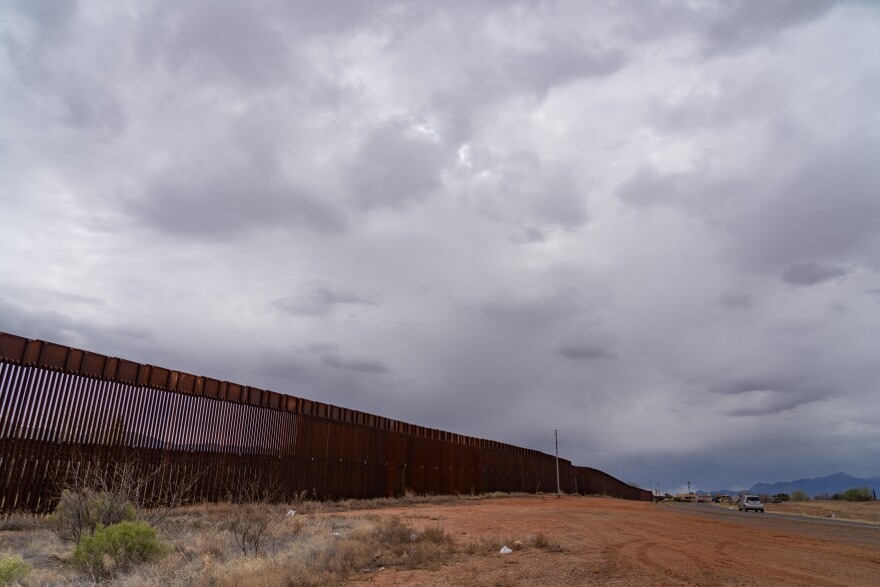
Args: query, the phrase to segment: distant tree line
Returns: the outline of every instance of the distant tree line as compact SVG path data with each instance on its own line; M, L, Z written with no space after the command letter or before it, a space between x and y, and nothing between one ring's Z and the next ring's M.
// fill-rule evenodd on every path
M861 487L851 488L844 491L832 494L825 492L816 495L814 499L821 500L828 500L858 502L871 501L875 498L874 493L869 487L863 486ZM810 496L801 490L796 490L790 495L790 500L794 502L810 501ZM778 496L783 502L788 500L782 499L783 494L779 494Z

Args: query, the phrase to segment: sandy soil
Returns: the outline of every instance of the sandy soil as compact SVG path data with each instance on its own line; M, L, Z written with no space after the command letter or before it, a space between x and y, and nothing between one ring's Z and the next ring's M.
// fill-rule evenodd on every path
M617 584L630 585L880 585L880 527L794 516L740 512L708 504L654 504L605 498L537 496L445 505L426 505L383 510L380 515L398 515L421 528L431 525L441 526L461 544L481 544L475 554L460 553L452 563L435 570L380 570L360 575L354 581L388 585L477 585L484 586ZM511 554L499 555L492 545L519 539L528 545L540 532L559 548L528 546Z

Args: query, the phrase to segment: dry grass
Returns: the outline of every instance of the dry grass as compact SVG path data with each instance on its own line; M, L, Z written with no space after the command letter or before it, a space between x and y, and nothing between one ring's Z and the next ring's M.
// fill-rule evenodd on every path
M519 551L531 548L545 549L551 552L562 552L563 549L560 544L551 541L542 531L536 534L529 533L519 537L507 534L492 536L480 536L466 541L459 545L459 551L471 556L478 555L496 555L505 546L515 551Z
M449 560L456 550L453 540L441 530L433 528L419 531L393 517L368 516L339 518L331 516L286 517L283 513L263 556L243 555L231 534L221 529L218 524L189 515L190 523L180 522L167 529L166 537L175 550L157 562L142 565L126 574L116 576L110 584L130 586L155 585L175 586L194 585L228 586L248 584L273 585L336 585L352 574L371 572L381 567L416 568L434 568ZM92 580L63 561L69 559L69 553L58 550L72 548L44 529L0 533L0 551L10 553L24 546L22 554L32 567L25 584L30 586L43 585L91 585Z
M767 512L793 514L827 518L831 518L833 513L835 519L845 519L869 522L880 523L880 501L858 502L813 500L801 502L787 502L779 504L765 504Z
M376 514L335 516L334 512L367 511L420 504L444 504L507 497L511 494L451 496L418 496L410 492L398 499L349 500L328 503L304 501L283 505L259 503L246 505L248 509L272 520L259 555L244 555L229 527L229 520L242 510L241 503L198 504L179 507L168 513L161 531L163 537L172 547L172 552L161 559L116 576L108 584L132 587L146 585L181 586L187 585L228 586L248 584L273 585L336 585L354 575L371 573L381 568L433 569L463 554L494 554L504 545L513 546L517 539L506 535L459 545L444 531L442 520L419 530L395 517ZM0 554L20 554L31 567L24 584L30 587L48 585L84 586L92 584L92 580L69 564L73 544L62 540L27 516L0 520ZM522 547L543 547L544 539L521 537Z

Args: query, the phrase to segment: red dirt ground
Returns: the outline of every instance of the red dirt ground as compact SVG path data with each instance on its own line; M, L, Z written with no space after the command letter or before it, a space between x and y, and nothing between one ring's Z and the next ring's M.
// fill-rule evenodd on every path
M481 586L560 585L880 585L880 526L758 513L744 513L708 504L656 504L605 498L570 496L537 496L440 505L422 505L381 511L381 515L397 515L419 528L441 525L462 547L470 542L484 542L481 550L474 555L458 554L453 562L435 570L378 570L358 576L354 581L388 585L456 585ZM487 544L520 540L527 544L540 532L562 549L528 546L511 554L488 553Z

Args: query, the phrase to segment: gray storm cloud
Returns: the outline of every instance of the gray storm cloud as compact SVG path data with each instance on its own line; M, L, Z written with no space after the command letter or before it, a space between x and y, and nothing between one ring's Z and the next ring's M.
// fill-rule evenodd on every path
M829 264L824 264L813 261L808 262L793 264L784 271L781 276L782 281L788 284L798 286L808 286L830 281L844 277L848 272L847 268Z
M558 428L565 457L645 484L747 487L754 482L830 474L878 475L880 407L876 406L880 209L880 132L875 112L880 99L880 10L875 2L816 0L765 2L644 2L636 9L618 2L332 2L19 2L0 5L0 329L320 400L439 428L550 451ZM742 448L763 448L744 460Z

